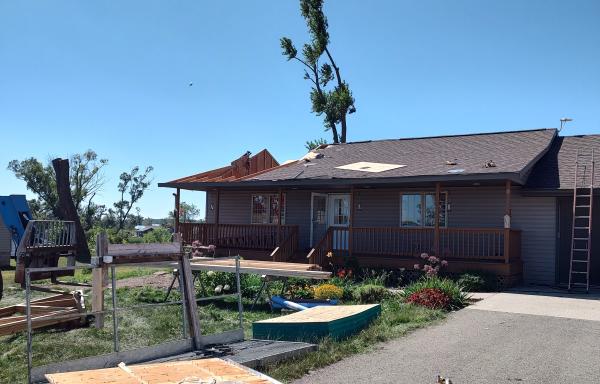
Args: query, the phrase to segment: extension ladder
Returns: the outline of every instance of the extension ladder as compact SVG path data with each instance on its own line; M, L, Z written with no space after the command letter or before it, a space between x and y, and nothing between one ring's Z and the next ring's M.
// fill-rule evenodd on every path
M573 211L571 241L570 264L568 289L570 290L574 287L585 287L587 293L589 290L589 282L592 233L592 217L595 164L594 151L592 148L591 153L585 154L577 150L575 166L575 174L573 196Z

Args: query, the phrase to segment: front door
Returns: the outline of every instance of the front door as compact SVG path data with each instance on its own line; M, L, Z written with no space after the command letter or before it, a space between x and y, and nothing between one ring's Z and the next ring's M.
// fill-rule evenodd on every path
M312 248L323 238L328 227L327 208L327 194L316 193L312 193L311 206L311 221L310 242Z
M329 226L333 227L333 250L348 250L348 233L347 229L349 225L350 217L350 194L330 194L328 204L329 209L328 216L328 222Z

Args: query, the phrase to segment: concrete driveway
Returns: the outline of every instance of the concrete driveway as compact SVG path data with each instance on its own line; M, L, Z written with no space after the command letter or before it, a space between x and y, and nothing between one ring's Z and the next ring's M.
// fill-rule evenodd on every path
M452 378L453 384L518 383L562 384L567 383L600 383L600 295L573 296L558 292L538 292L518 291L513 292L493 294L476 304L453 314L442 324L417 331L405 337L380 345L375 351L346 359L326 368L311 373L294 383L389 383L426 384L433 383L437 374Z

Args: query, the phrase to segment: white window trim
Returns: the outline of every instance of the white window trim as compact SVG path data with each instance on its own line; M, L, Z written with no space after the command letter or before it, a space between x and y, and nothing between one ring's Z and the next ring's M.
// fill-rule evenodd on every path
M271 204L270 199L273 197L279 197L279 193L251 193L250 198L250 225L278 225L274 223L254 223L253 219L254 215L253 207L254 201L254 197L260 195L264 196L268 198L267 209L267 218L270 218L270 210ZM286 193L282 193L283 198L284 202L283 207L283 215L281 215L282 221L281 225L285 225L287 213L287 198Z
M401 192L399 198L399 226L403 228L435 228L435 226L428 226L424 225L414 226L402 226L402 197L405 195L421 195L421 203L423 204L425 195L434 195L435 197L435 192L427 192L419 191L411 192L407 191L405 192ZM442 191L439 195L445 195L445 220L444 225L440 225L440 228L448 228L448 191ZM421 211L422 219L423 223L424 221L425 211Z

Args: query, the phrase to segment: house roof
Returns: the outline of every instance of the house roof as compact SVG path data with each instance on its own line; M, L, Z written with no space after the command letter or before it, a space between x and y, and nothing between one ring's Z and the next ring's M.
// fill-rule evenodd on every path
M251 157L249 152L248 152L232 162L227 166L181 178L165 183L159 183L159 186L166 186L169 184L179 184L200 183L229 182L239 180L246 176L259 173L280 165L277 161L266 148Z
M578 149L583 154L590 154L593 148L597 164L600 166L600 135L583 135L581 136L572 136L558 137L553 143L548 151L534 167L531 175L526 184L526 188L539 191L558 190L572 190L574 185L575 175L575 162ZM596 168L595 188L600 188L600 168ZM582 158L582 162L589 162L590 158Z
M416 138L370 141L322 146L300 160L274 167L264 171L221 182L210 182L196 176L195 182L188 178L180 179L170 183L158 184L162 186L195 189L214 187L281 186L318 185L340 183L353 184L405 183L412 182L486 180L511 180L519 184L524 184L534 164L546 153L557 133L557 129L539 129L532 130Z

